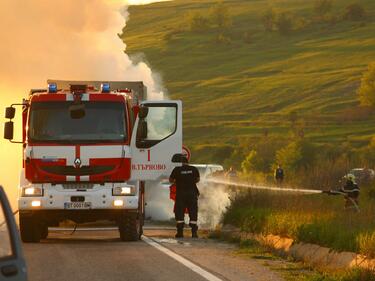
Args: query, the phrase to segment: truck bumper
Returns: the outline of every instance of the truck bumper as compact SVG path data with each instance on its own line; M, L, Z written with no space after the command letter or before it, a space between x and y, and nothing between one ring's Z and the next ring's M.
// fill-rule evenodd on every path
M114 212L117 210L137 210L139 205L139 188L136 188L136 193L131 196L112 196L112 190L114 187L121 186L121 183L107 183L103 185L99 184L92 184L88 189L67 189L61 184L52 185L50 184L35 184L35 187L43 188L43 196L35 197L31 197L19 196L18 201L19 211L30 211L34 212L45 211L53 211L65 213L71 212L72 214L78 212L84 213L89 212L97 212L102 213L106 211L110 212ZM80 202L88 203L82 208L79 206L72 206L68 203L77 202L77 197ZM122 203L120 204L115 204L115 201ZM20 190L20 196L22 193Z
M138 210L123 210L117 209L105 210L93 209L91 210L20 210L19 214L23 217L28 217L32 218L36 221L41 221L45 222L48 226L58 226L59 222L66 220L71 220L77 223L93 222L102 220L105 221L110 221L119 222L122 218L130 216L138 216Z

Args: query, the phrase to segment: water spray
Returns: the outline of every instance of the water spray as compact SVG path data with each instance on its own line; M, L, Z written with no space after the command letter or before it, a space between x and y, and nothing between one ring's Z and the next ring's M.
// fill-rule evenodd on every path
M286 188L266 186L257 185L234 182L230 180L208 179L203 180L208 183L220 184L225 185L240 187L251 189L263 190L281 192L290 192L306 194L318 194L339 195L343 196L348 200L349 200L354 208L357 212L361 212L357 202L352 198L345 192L340 190L327 190L329 191L323 190L306 189L290 188Z
M209 179L205 179L205 182L210 183L220 184L234 186L246 188L250 189L267 190L271 191L292 192L308 194L320 194L325 193L325 192L321 190L307 189L287 188L265 186L250 184L240 183L227 180Z

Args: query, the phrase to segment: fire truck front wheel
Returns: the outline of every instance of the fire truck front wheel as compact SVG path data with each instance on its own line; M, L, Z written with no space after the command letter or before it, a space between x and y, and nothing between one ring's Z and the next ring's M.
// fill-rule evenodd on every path
M136 241L140 240L143 231L142 222L139 216L124 216L119 223L119 227L120 237L122 241Z
M20 226L20 232L22 241L26 243L38 243L42 237L43 236L45 236L45 231L41 225L31 216L25 217L27 216L20 215L20 222L19 220ZM48 227L47 229L47 236L48 234Z

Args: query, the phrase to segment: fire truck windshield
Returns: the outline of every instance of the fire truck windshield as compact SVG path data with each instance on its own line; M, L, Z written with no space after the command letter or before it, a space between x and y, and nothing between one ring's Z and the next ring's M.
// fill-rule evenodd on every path
M31 105L29 121L28 139L32 142L48 142L71 143L113 142L123 142L127 140L126 127L126 122L125 107L124 103L118 102L82 102L85 106L85 114L83 118L77 119L73 119L70 114L69 108L73 102L36 102Z

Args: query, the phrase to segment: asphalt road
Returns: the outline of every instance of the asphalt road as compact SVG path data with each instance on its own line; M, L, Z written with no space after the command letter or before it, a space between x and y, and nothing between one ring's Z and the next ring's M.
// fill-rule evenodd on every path
M70 280L79 281L88 280L92 281L101 280L125 280L138 281L157 280L170 281L174 280L183 281L193 281L209 280L213 281L226 280L278 281L283 279L256 260L246 259L233 254L234 246L229 244L221 243L206 239L191 239L177 240L173 239L174 230L156 229L150 229L145 231L144 241L134 242L120 242L117 231L78 231L71 235L69 231L51 232L47 239L38 244L24 244L24 248L30 281L42 281L46 280L63 281Z

